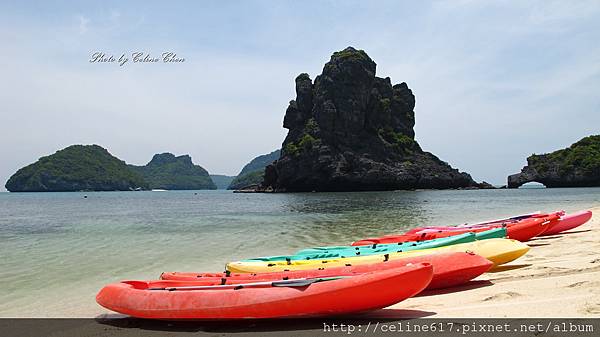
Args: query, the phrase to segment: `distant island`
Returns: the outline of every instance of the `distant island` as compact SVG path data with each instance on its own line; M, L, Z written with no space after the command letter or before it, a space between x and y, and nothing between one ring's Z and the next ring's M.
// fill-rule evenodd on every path
M508 176L508 188L517 188L526 183L533 182L537 182L543 184L547 187L585 187L600 186L600 135L593 135L584 138L573 144L567 148L555 151L551 153L538 155L532 155L527 158L527 166L523 167L520 173Z
M201 167L192 163L191 157L186 155L177 157L170 153L156 154L146 166L128 165L123 161L113 156L104 148L98 145L72 145L53 154L41 158L36 162L18 170L15 174L11 176L5 186L8 191L15 192L53 192L76 191L122 191L152 189L216 189L216 186L209 176L207 171Z
M290 101L282 126L290 131L283 142L280 158L274 163L266 167L263 181L257 190L282 192L307 191L352 191L414 189L491 188L489 184L475 182L469 174L459 171L429 152L423 151L415 139L415 97L405 82L393 85L389 77L383 78L376 76L376 63L363 51L349 47L332 55L330 61L326 63L321 74L312 81L308 74L301 74L295 79L297 99Z
M245 188L249 186L258 185L263 181L265 168L268 165L272 163L279 158L281 152L279 149L267 154L258 156L244 166L238 175L233 180L227 188L231 190L235 190Z
M199 165L194 165L189 155L176 156L170 153L155 154L151 160L146 166L129 166L133 171L138 173L144 178L150 189L183 190L192 190L217 189L217 187L210 177L207 171Z
M53 191L57 192L70 191L104 191L145 189L149 187L142 175L130 169L125 162L113 156L105 149L97 145L72 145L53 154L41 158L36 162L18 170L15 174L11 176L5 186L8 191L15 192L42 192Z
M210 177L217 187L217 189L228 189L231 183L236 177L237 176L232 176L216 174L210 174Z

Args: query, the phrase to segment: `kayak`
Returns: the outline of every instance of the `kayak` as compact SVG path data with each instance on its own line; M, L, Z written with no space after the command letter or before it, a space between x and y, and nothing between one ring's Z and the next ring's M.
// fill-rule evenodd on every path
M522 221L534 218L550 218L555 219L556 217L560 217L564 215L564 211L556 211L558 212L546 213L540 213L540 212L522 215L509 218L506 219L494 220L472 224L465 224L453 226L436 226L416 227L404 233L407 234L412 234L421 232L425 230L457 230L472 229L486 227L496 227L504 225L509 226L520 223Z
M96 298L97 303L110 310L138 318L160 319L224 320L317 317L346 314L378 309L389 306L404 300L422 291L432 279L433 267L429 264L414 264L401 267L349 277L301 279L272 282L259 282L230 285L204 286L193 282L171 281L125 281L108 285L101 289Z
M238 273L251 273L274 272L302 270L317 269L325 266L326 263L328 267L339 267L347 265L353 265L383 262L400 259L408 257L450 252L472 252L481 256L489 260L494 263L494 267L514 260L525 254L529 250L529 246L516 240L495 238L491 239L478 241L422 250L418 250L403 252L398 252L379 255L358 256L343 258L306 260L282 261L241 261L231 262L226 265L226 270Z
M560 218L563 213L557 212L549 214L536 215L526 219L504 224L499 224L492 226L476 227L468 228L468 230L475 231L479 231L483 228L490 228L507 227L507 233L509 238L515 239L521 241L527 241L534 237L539 235L549 230L560 221ZM426 233L455 232L456 233L463 232L467 227L441 227L439 228L428 228L417 232L417 234Z
M409 264L428 263L433 266L433 277L426 289L438 289L451 287L463 284L488 271L492 266L493 262L473 253L455 252L453 253L444 253L410 257L371 264L362 264L337 267L324 266L318 269L264 273L233 273L229 272L219 273L165 272L161 274L160 279L179 281L195 281L205 285L230 284L236 284L250 282L287 280L291 279L342 276L351 276L376 271L400 267Z
M543 233L542 232L542 236L551 235L555 235L565 231L573 229L578 227L584 224L591 219L592 215L591 211L587 210L568 214L561 216L560 220L553 226Z
M537 217L543 214L539 211L531 213L525 214L524 214L501 219L490 220L477 223L469 224L467 223L458 225L455 227L464 227L477 226L494 224L514 222L522 220L533 217Z
M469 232L458 235L423 241L413 241L384 244L377 244L358 246L330 246L310 248L301 250L294 254L298 256L309 256L312 254L336 254L348 257L355 255L368 255L411 250L424 249L439 247L453 244L471 242L477 240L483 240L493 238L505 238L507 234L506 228L496 228L476 233Z
M559 221L559 215L553 214L549 216L541 218L533 217L512 224L504 225L499 225L471 228L457 228L453 227L438 229L422 229L419 231L407 234L391 235L373 238L369 238L353 242L351 246L374 244L391 243L405 241L431 240L437 238L447 237L470 232L483 232L495 228L499 228L506 227L508 238L519 240L524 242L542 233L555 223Z
M318 248L313 248L300 251L293 255L286 255L259 257L241 260L245 262L258 261L283 261L304 260L342 258L356 256L360 256L382 254L433 248L456 244L471 242L475 241L476 237L476 233L463 233L463 234L437 239L418 242L401 242L394 244L389 244L361 246L354 247L350 246L342 246Z

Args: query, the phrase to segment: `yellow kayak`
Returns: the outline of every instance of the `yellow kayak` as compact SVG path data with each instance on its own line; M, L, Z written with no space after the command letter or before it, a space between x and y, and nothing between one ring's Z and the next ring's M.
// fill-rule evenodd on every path
M510 262L522 256L529 250L529 246L519 241L515 240L499 238L491 239L453 245L436 248L392 253L380 255L359 256L344 258L301 260L281 261L243 261L231 262L226 265L226 269L231 272L240 273L252 273L275 272L303 270L317 269L323 267L340 267L352 265L376 263L400 259L407 257L427 255L430 254L454 252L472 252L486 258L494 263L494 267Z

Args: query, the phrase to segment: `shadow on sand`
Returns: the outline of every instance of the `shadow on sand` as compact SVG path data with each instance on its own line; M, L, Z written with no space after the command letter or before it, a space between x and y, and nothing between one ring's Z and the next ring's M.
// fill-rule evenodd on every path
M476 281L471 281L462 285L457 286L449 288L440 289L432 290L428 290L424 291L414 297L419 297L436 295L452 293L464 291L486 287L493 285L493 283L487 280L478 280Z
M532 266L532 264L516 264L512 265L503 265L495 267L488 271L490 273L494 273L501 272L518 269Z
M548 246L551 244L549 243L529 243L528 246L531 247L535 247Z

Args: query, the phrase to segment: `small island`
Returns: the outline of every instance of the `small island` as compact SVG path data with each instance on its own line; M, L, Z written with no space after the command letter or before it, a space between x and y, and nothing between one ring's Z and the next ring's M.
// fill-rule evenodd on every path
M5 187L11 192L60 192L83 191L125 191L155 189L178 190L201 189L216 189L216 186L204 168L193 164L190 156L184 155L177 157L170 153L156 154L148 164L144 166L129 165L112 155L104 148L98 145L72 145L53 154L41 158L36 162L18 170L15 174L10 177Z
M13 175L9 179L5 186L8 191L15 192L54 192L77 191L122 191L144 189L149 187L142 175L130 169L125 162L113 156L105 149L97 145L72 145L53 154L41 158L36 162L20 169Z
M558 150L551 153L538 155L534 154L527 158L527 165L519 173L508 176L508 188L517 188L526 183L533 182L537 182L543 184L547 187L589 187L600 186L600 135L593 135L584 138L573 144L567 148Z
M130 165L130 168L141 175L151 189L180 190L192 190L217 189L217 187L210 177L207 171L200 166L194 165L190 156L186 155L176 156L170 153L155 154L151 160L146 166L136 166Z

